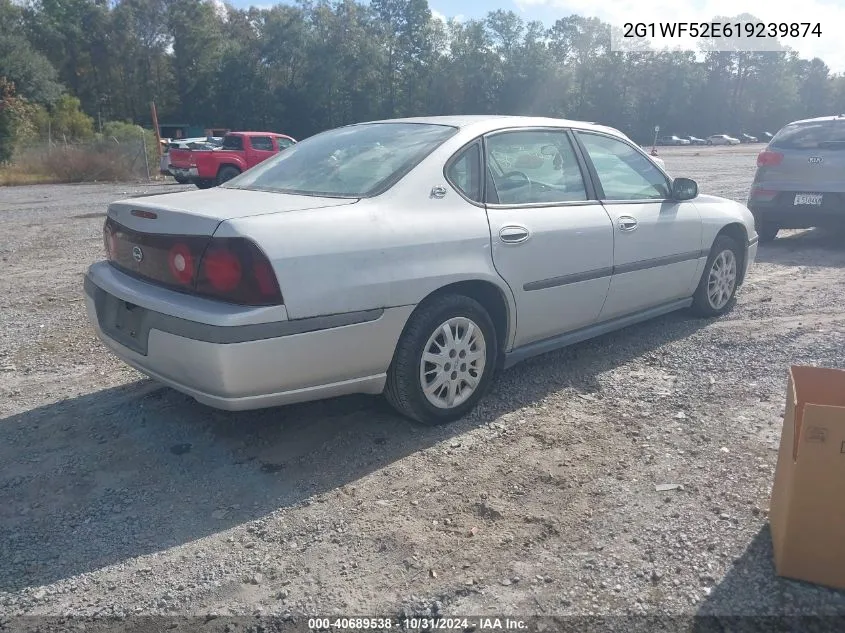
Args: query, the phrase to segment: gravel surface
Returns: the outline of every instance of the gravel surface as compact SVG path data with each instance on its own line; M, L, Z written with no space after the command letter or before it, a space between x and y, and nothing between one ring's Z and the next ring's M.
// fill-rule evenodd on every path
M682 312L525 362L504 373L474 416L442 429L419 428L399 418L378 398L356 397L249 413L217 412L147 380L108 354L87 326L81 295L82 273L102 252L101 226L107 202L129 195L181 189L173 184L27 186L0 191L0 616L51 614L391 614L406 613L599 614L845 614L845 594L775 577L766 517L790 364L843 365L845 247L840 237L817 231L789 232L761 251L733 312L716 321L697 320ZM697 178L702 191L745 201L759 147L660 149L671 173Z

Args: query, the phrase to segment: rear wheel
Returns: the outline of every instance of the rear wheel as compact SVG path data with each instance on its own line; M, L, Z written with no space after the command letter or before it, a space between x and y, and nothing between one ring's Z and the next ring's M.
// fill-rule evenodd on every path
M755 229L758 235L760 243L765 243L772 242L776 237L780 229L780 227L774 222L764 220L758 217L755 217Z
M399 341L388 373L385 395L390 404L400 413L418 422L428 425L439 425L459 419L471 411L489 387L497 367L498 345L495 328L487 311L475 300L462 295L444 295L423 306L412 315Z
M715 240L708 258L698 287L695 294L692 307L694 312L700 316L707 317L718 316L728 311L733 305L739 281L739 269L742 252L738 243L733 239L724 235L719 235Z
M215 181L210 179L200 179L193 182L200 189L206 189L211 188L215 186Z
M240 170L235 167L231 166L224 166L219 170L217 178L217 185L222 184L235 177L241 173Z

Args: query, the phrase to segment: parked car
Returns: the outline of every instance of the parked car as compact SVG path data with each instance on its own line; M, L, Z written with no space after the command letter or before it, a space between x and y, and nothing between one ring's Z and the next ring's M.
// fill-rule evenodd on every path
M779 230L818 227L845 227L845 116L841 115L795 121L782 128L757 157L757 168L747 204L756 218L756 229L762 242L769 242L775 239Z
M196 137L198 138L176 139L162 139L162 154L160 164L160 173L163 175L172 175L179 183L184 184L190 181L180 175L175 175L170 168L170 161L171 157L170 150L175 149L181 150L202 149L211 149L215 147L219 147L222 143L222 137Z
M686 136L685 139L688 140L691 145L706 145L707 143L705 139L700 138L693 136Z
M772 140L773 136L771 133L767 132L763 132L761 136L761 137L764 142L768 142Z
M754 143L759 143L758 138L754 136L742 133L739 136L740 142L745 144Z
M737 145L741 143L739 139L730 136L726 134L718 134L707 137L706 142L707 145Z
M671 135L673 136L665 136L658 140L658 144L666 146L672 146L689 145L690 141L686 139L677 136Z
M286 135L268 132L232 132L225 135L219 148L207 149L171 149L170 170L175 177L194 183L199 189L206 189L223 183L296 143L295 139Z
M557 119L480 115L405 119L351 125L312 136L212 190L180 192L118 201L109 205L104 230L107 259L89 267L84 282L87 311L96 332L110 350L143 373L216 408L234 410L252 409L354 393L384 394L399 412L422 423L437 424L457 419L473 409L500 369L537 355L682 308L710 318L727 312L757 253L753 215L740 203L700 193L694 180L670 177L624 134L610 127Z

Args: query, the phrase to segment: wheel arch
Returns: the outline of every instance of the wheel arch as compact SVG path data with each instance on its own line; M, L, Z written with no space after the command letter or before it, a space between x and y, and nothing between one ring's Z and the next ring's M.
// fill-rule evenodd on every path
M423 307L437 298L445 295L454 294L467 296L477 301L483 306L490 316L496 330L496 336L500 351L499 364L504 361L504 352L508 351L515 333L516 319L516 306L508 291L492 281L479 279L470 279L453 282L440 287L431 292L420 301L409 316L402 334L414 315Z
M746 269L745 263L748 255L749 239L746 227L740 222L730 222L722 227L715 236L714 240L721 236L729 237L735 240L740 246L740 256L741 260L738 264L738 285L744 282L745 269Z

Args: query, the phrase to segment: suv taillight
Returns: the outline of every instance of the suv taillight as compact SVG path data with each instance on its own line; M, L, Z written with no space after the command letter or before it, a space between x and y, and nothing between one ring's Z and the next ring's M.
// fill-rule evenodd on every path
M757 161L757 166L775 166L780 165L784 157L783 153L776 152L769 150L765 150L758 154Z

